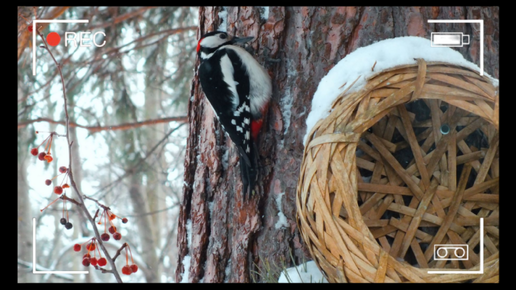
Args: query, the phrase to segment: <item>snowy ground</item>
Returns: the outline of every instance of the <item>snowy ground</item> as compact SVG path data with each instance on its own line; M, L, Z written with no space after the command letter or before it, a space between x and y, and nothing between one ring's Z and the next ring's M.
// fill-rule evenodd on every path
M279 283L328 283L328 282L318 268L314 261L310 261L305 263L298 266L289 268L282 272L278 280Z

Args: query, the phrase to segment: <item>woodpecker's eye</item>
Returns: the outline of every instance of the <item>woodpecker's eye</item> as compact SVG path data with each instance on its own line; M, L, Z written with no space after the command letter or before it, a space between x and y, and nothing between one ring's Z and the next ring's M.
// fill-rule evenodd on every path
M226 39L227 37L227 35L225 34L221 34L218 36L222 39Z

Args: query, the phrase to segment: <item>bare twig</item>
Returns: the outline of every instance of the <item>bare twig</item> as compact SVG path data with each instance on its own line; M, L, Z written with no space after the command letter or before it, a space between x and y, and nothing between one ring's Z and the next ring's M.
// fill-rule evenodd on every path
M85 195L83 197L86 199L88 199L93 201L97 203L97 205L105 210L110 210L110 207L106 206L103 204L102 204L97 200L93 198L89 197Z
M82 204L73 199L68 197L68 196L65 195L67 194L63 194L60 198L64 200L69 201L79 206L82 206Z
M91 133L95 133L103 131L126 130L145 126L171 122L182 122L186 123L188 120L188 116L178 116L176 117L172 117L156 119L146 120L138 122L128 123L110 126L86 126L74 123L69 123L69 127L76 127L86 129ZM18 123L18 129L22 128L32 123L41 122L45 122L49 123L54 124L66 125L66 121L59 121L48 118L42 118L44 117L30 120L24 122Z
M125 170L125 173L109 184L103 187L98 191L91 195L95 195L102 191L107 192L108 188L112 188L117 184L123 180L125 178L132 175L132 174L137 171L135 170L144 163L147 158L151 156L151 155L159 146L161 144L174 132L187 123L182 123L165 134L164 138L163 138L152 148L132 167Z
M108 55L114 52L116 52L125 53L120 50L123 48L131 45L136 43L140 43L144 40L158 35L163 35L161 39L167 39L171 35L188 31L195 31L197 28L197 26L188 26L186 27L174 28L155 32L138 38L134 40L117 47L115 47L105 52Z
M106 269L98 266L94 266L97 267L95 268L101 271L101 273L113 273L113 271L111 270Z
M113 261L115 261L118 256L119 256L121 252L121 251L129 244L125 243L119 248L121 249L118 249L114 257L113 256Z
M95 220L98 216L98 214L100 210L101 209L97 209L97 210L93 218L94 222Z
M104 28L114 24L117 24L121 22L131 18L136 17L142 14L146 11L157 7L147 6L146 7L142 7L137 10L125 13L116 17L110 21L100 25L92 26L91 29L93 29Z

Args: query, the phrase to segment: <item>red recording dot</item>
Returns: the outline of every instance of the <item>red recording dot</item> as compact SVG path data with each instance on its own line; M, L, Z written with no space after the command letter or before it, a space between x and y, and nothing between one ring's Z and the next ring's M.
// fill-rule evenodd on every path
M48 34L46 40L49 45L54 46L58 45L61 39L61 37L56 32L52 32Z

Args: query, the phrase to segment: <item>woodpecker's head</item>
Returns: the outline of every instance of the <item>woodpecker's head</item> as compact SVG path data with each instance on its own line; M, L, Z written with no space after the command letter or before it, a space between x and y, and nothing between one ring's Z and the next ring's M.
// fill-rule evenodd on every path
M230 39L226 32L216 31L212 31L214 32L209 32L202 36L198 43L197 52L202 59L206 58L219 48L225 45L242 44L247 42L253 39L255 37L243 37L245 38L234 37Z

